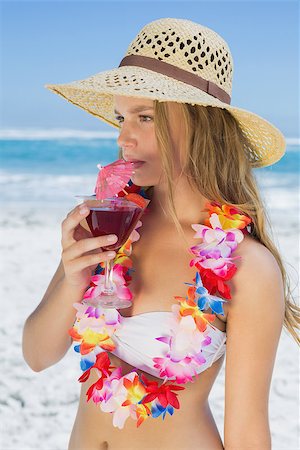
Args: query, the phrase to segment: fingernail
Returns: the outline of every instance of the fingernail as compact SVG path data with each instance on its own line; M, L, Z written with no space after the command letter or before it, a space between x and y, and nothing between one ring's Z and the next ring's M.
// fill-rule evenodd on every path
M110 252L108 252L108 257L114 257L116 254L116 252L112 251Z
M118 238L117 237L116 235L109 235L107 238L108 241L111 242L116 242Z
M89 209L84 205L83 205L79 207L79 213L82 215L84 215L89 212Z

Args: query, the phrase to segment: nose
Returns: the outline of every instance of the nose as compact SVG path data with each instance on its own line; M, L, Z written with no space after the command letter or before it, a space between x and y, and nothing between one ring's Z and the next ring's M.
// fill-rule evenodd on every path
M126 125L125 126L123 122L121 130L120 128L120 133L117 140L118 146L125 150L128 149L133 149L136 145L137 142L132 129L130 126Z

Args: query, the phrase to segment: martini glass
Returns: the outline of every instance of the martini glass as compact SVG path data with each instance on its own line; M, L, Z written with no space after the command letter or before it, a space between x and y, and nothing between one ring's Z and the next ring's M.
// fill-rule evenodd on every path
M144 212L144 208L122 197L118 197L103 199L97 199L93 196L75 196L89 206L90 212L86 219L89 229L94 237L111 234L117 235L118 239L116 243L101 247L104 251L112 250L116 251L123 246L134 229L138 221ZM113 267L111 259L105 262L105 280L103 292L97 297L92 299L93 306L100 306L104 308L118 308L116 309L126 308L132 305L131 301L127 299L120 299L116 293L112 278L113 272Z

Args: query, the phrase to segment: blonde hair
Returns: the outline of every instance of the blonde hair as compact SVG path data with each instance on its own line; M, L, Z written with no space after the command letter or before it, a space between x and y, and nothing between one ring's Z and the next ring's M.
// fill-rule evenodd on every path
M261 198L255 178L249 161L246 155L245 148L251 151L251 147L238 122L228 110L210 106L192 105L184 103L176 103L180 116L183 121L185 132L183 150L185 157L182 167L182 172L187 178L191 186L197 190L210 201L217 201L222 204L230 203L252 218L251 236L262 244L274 255L281 272L284 286L285 310L284 327L292 335L296 342L300 342L298 334L300 320L299 315L300 310L292 296L289 278L280 255L267 230L267 224L271 232L271 225ZM168 108L174 102L160 102L154 100L155 131L165 176L168 188L167 209L165 213L170 215L179 233L184 237L184 233L176 213L173 194L174 188L174 161L170 137L170 128Z

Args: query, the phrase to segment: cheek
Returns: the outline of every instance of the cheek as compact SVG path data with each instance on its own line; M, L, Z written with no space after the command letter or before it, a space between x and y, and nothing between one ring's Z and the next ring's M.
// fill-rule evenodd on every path
M132 182L140 186L153 186L159 184L163 175L163 171L160 160L153 156L151 157L149 156L144 165L139 168L135 172L132 176Z
M149 136L145 138L144 142L145 156L145 160L150 162L150 161L154 163L161 162L161 158L156 138L155 136Z

